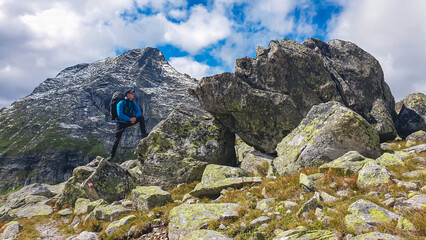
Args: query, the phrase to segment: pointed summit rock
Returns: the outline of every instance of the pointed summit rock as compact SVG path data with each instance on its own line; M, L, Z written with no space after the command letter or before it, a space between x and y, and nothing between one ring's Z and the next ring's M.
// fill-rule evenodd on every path
M36 88L33 93L15 102L11 106L0 110L0 189L6 189L15 185L20 185L36 182L58 183L67 180L72 174L73 168L85 164L98 155L107 156L114 139L115 122L110 120L109 111L109 103L114 92L132 88L136 89L136 101L144 114L148 132L167 116L178 104L193 105L197 101L187 93L187 89L196 87L196 80L187 75L177 72L165 59L163 55L158 49L152 48L129 50L118 56L111 57L89 64L80 64L64 69L56 77L47 79ZM122 139L116 161L127 160L141 138L138 126L126 130Z

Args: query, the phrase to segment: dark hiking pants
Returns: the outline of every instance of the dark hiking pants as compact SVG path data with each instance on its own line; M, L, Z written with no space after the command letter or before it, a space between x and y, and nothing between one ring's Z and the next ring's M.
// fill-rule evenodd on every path
M113 158L115 155L120 141L123 133L126 128L134 125L138 123L139 123L140 127L140 129L143 139L147 134L145 128L145 121L143 116L140 116L136 121L134 124L130 123L125 123L117 122L115 134L114 144L113 145L109 158Z

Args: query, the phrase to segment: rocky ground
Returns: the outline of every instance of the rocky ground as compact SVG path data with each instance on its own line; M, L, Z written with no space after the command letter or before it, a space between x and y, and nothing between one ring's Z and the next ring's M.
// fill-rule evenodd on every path
M190 184L183 184L166 192L159 187L149 187L137 186L121 200L109 203L102 199L94 201L84 198L78 198L73 206L68 204L58 208L54 208L65 186L53 186L37 184L30 185L3 197L1 232L2 239L277 239L424 239L426 235L426 169L426 141L424 132L420 131L408 137L406 141L395 141L381 144L382 155L374 159L367 158L355 151L351 151L332 161L317 167L304 167L297 173L284 176L269 174L267 170L255 177L247 171L239 168L210 164L205 170L201 181ZM239 139L235 148L239 159L257 152ZM98 158L101 162L106 160Z

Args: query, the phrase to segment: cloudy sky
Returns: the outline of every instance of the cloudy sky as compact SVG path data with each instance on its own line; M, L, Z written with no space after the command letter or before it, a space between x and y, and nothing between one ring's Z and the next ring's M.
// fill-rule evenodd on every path
M426 92L426 0L420 0L280 0L216 0L194 1L170 0L0 0L0 108L10 105L14 101L31 93L34 88L48 77L53 77L64 68L83 62L89 63L136 48L157 47L163 52L166 58L178 71L187 73L196 78L226 71L233 72L236 58L247 56L254 57L256 46L267 46L270 40L289 38L299 42L311 37L319 38L325 41L339 39L351 41L372 54L379 60L385 73L385 80L391 87L394 97L398 100L413 92Z

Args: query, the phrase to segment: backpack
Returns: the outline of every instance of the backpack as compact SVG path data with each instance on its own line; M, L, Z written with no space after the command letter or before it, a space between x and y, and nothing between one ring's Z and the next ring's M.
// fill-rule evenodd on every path
M117 91L113 93L113 95L110 102L110 114L112 118L112 120L116 120L118 119L117 110L117 104L124 99L124 93Z

